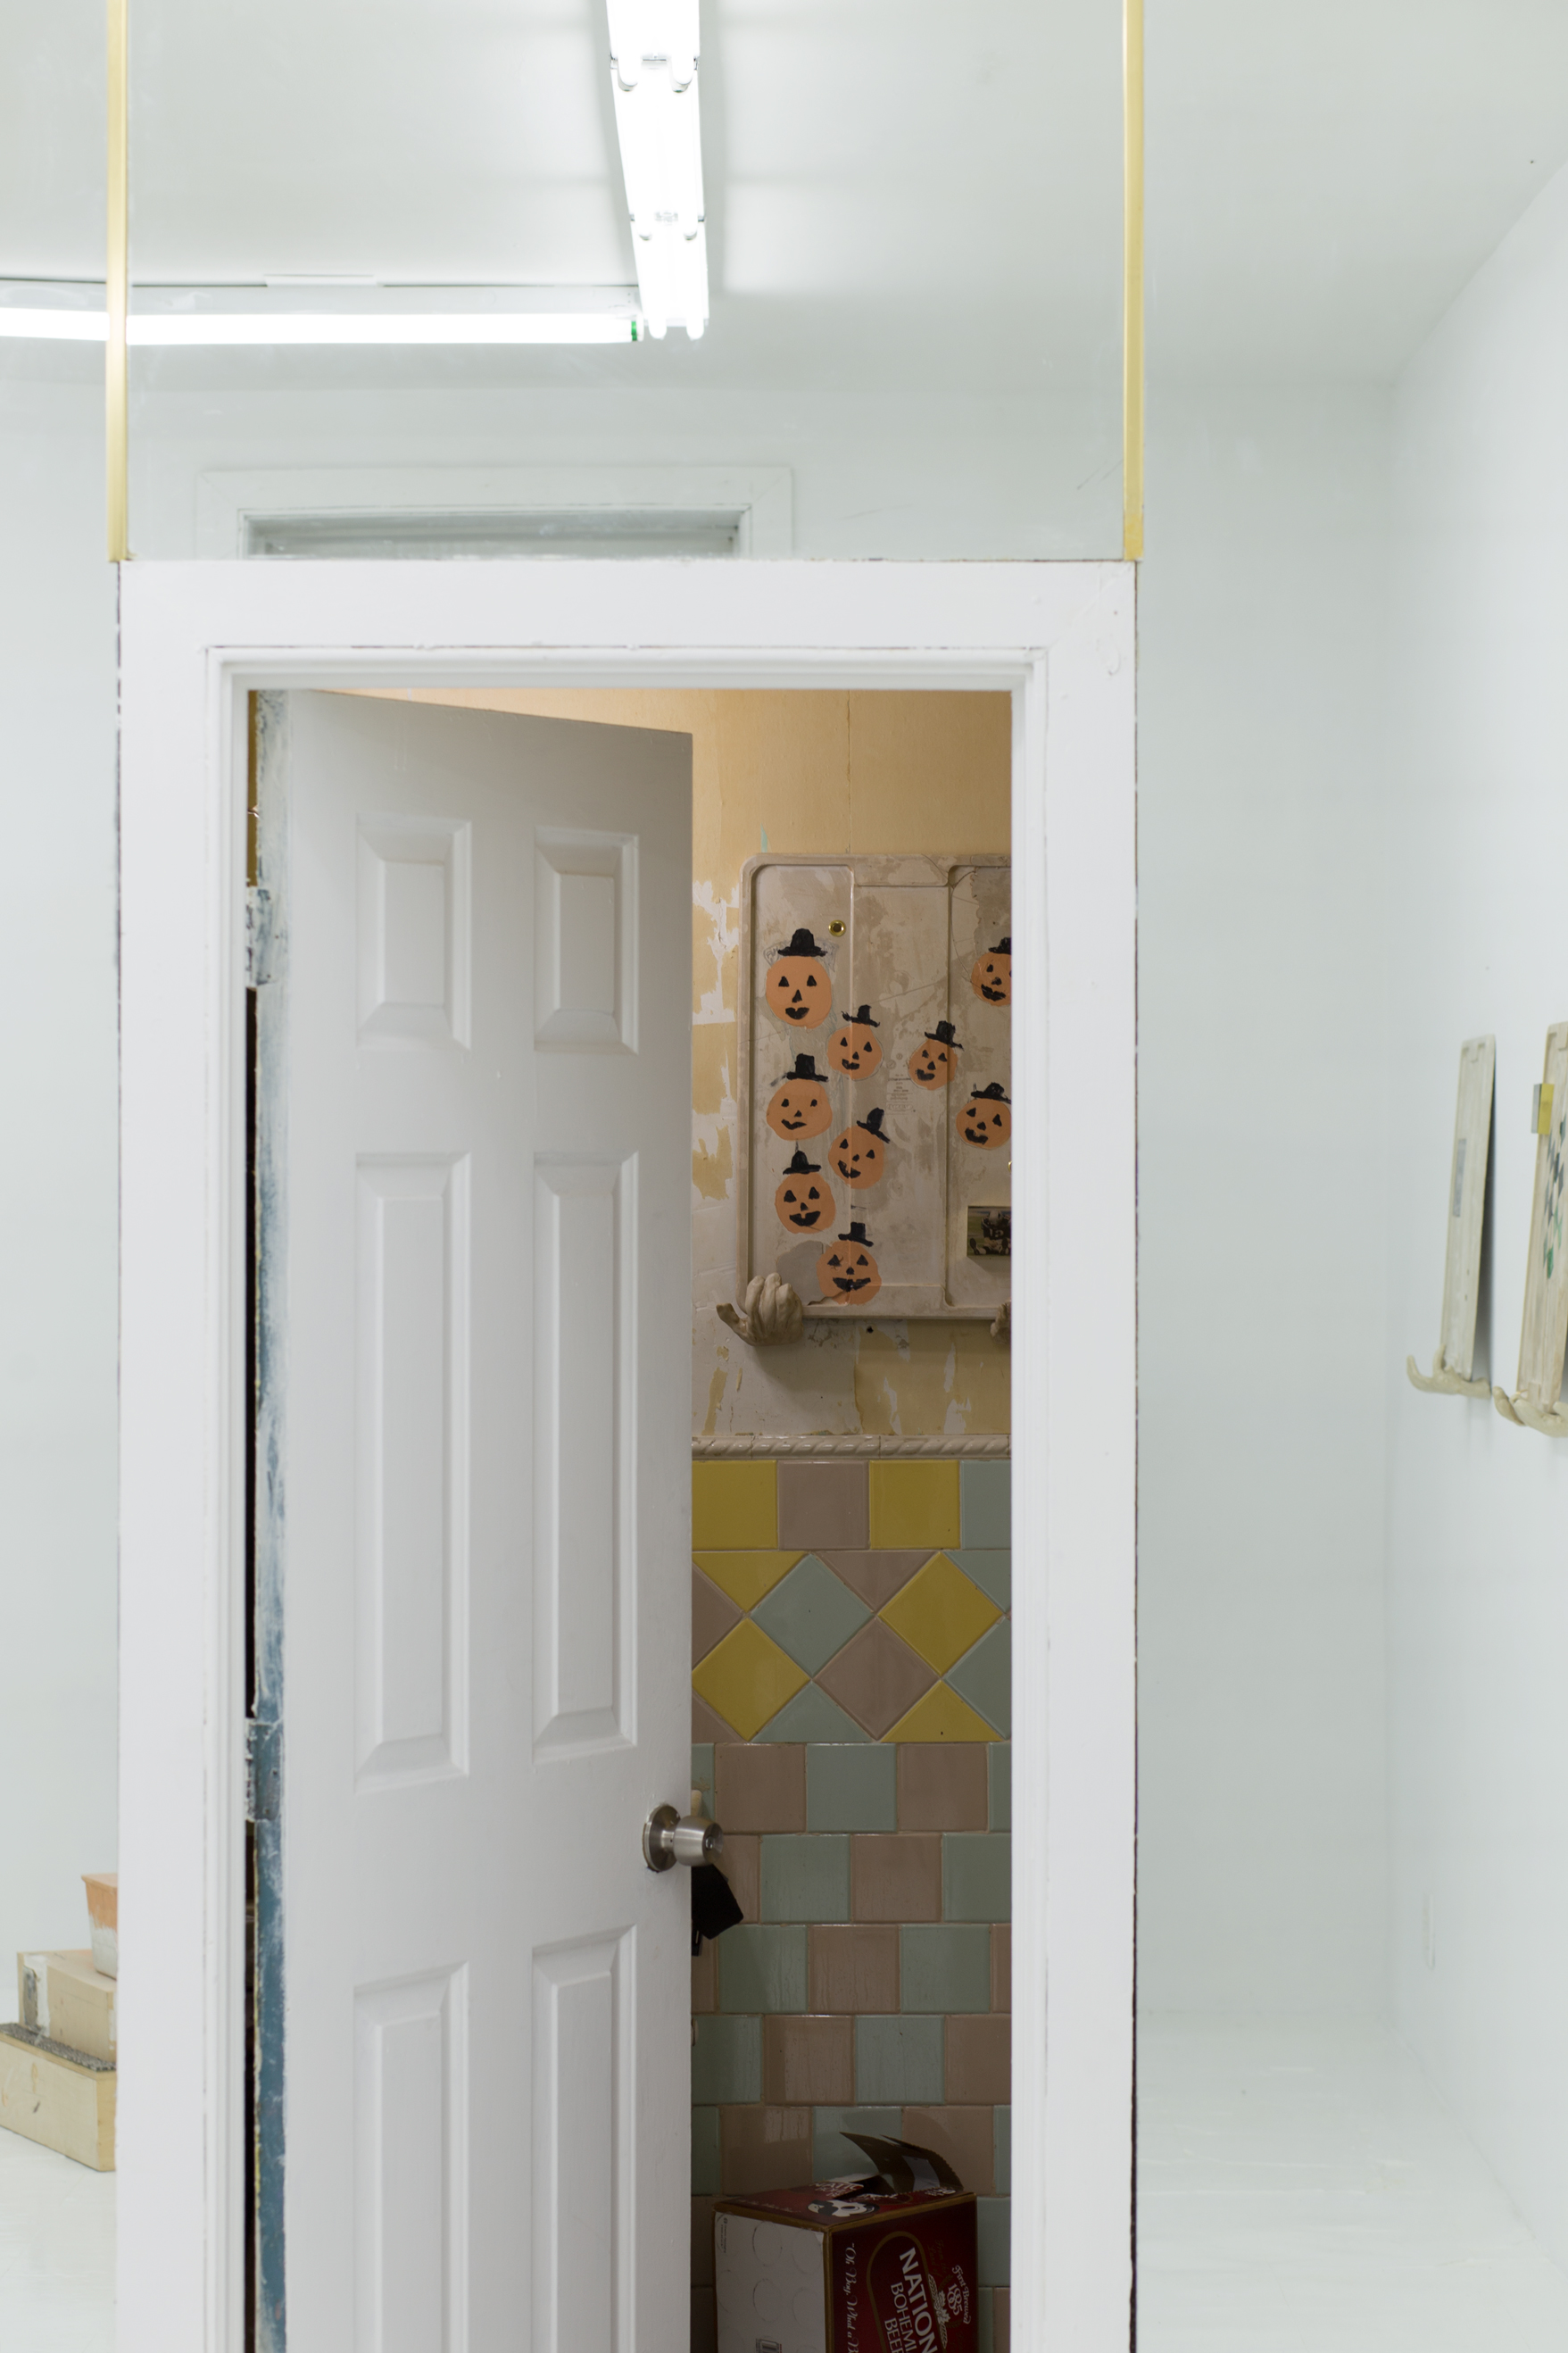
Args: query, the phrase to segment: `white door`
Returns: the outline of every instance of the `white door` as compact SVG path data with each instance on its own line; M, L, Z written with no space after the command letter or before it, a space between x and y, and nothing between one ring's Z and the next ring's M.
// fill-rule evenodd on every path
M689 744L671 735L301 691L261 700L261 882L273 900L272 977L259 989L258 1119L264 1315L262 1620L275 1560L281 1688L284 2251L288 2353L662 2353L683 2339L687 2315L689 1909L686 1873L649 1873L639 1843L649 1810L689 1793Z

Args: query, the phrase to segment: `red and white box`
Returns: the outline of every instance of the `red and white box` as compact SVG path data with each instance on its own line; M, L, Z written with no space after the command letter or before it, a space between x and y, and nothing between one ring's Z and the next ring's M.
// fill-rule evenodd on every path
M977 2353L979 2340L975 2200L973 2193L946 2186L889 2192L855 2180L832 2182L718 2201L714 2217L718 2353Z

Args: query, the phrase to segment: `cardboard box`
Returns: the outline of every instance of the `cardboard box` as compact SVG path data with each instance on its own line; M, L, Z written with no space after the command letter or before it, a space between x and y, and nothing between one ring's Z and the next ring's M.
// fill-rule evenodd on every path
M976 2353L979 2340L975 2200L973 2193L950 2188L878 2193L860 2182L837 2181L717 2202L714 2218L718 2353Z
M100 1972L113 1978L118 1973L118 1874L114 1873L82 1874L88 1903L90 1944L94 1964Z
M117 2062L116 1980L95 1968L89 1950L20 1953L17 1957L19 2020L22 2025L61 2045L112 2064Z
M0 2026L0 2126L99 2171L114 2169L117 2071L103 2062L75 2053L24 2026Z

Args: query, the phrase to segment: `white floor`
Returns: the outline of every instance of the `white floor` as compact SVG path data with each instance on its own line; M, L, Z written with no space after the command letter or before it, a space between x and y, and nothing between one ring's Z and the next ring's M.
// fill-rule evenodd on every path
M1545 2255L1477 2151L1402 2046L1379 2031L1297 2024L1153 2019L1140 2032L1139 2090L1138 2353L1564 2353L1568 2346L1568 2278Z
M0 2130L0 2348L6 2353L114 2353L115 2176L93 2171L6 2130Z

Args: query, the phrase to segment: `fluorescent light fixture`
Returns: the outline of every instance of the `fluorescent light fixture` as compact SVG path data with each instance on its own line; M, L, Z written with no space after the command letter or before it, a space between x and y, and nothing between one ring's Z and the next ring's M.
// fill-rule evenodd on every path
M185 297L197 307L135 311L127 319L127 343L138 347L605 344L637 342L647 332L634 305L623 299L611 307L554 310L519 308L399 310L389 307L274 311L264 307L225 309L205 306L221 297L224 290L204 290ZM0 295L0 337L104 343L107 338L107 311L79 307L6 304ZM461 290L473 301L479 290Z
M642 306L649 333L660 339L670 322L683 325L692 340L703 334L709 306L698 82L699 0L607 0L615 108Z

